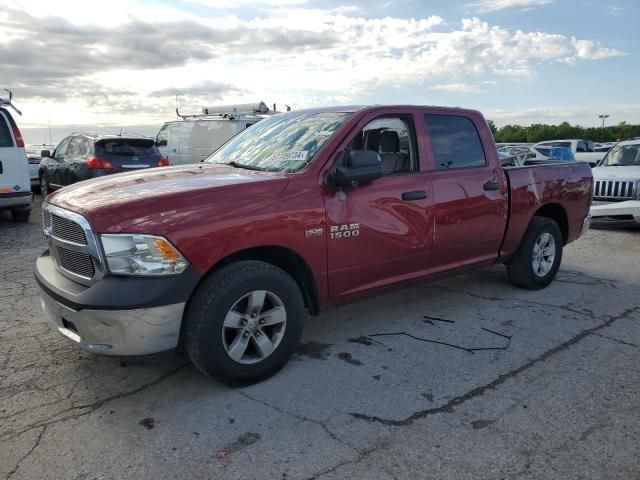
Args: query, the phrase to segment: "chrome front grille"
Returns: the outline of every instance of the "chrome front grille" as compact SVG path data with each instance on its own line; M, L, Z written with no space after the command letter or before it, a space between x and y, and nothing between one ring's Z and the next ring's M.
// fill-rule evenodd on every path
M72 221L57 215L51 215L51 234L55 237L62 240L71 242L82 245L86 245L87 243L86 237L83 228L78 224Z
M90 280L95 274L95 269L90 255L85 253L81 253L56 245L52 245L51 252L57 265L67 271Z
M48 240L50 253L56 267L61 274L82 284L89 285L95 281L98 273L104 271L101 251L98 246L97 236L93 232L88 221L81 215L44 202L42 209L44 233Z
M618 201L631 200L635 198L636 192L636 182L627 180L596 180L594 187L594 199L599 200Z

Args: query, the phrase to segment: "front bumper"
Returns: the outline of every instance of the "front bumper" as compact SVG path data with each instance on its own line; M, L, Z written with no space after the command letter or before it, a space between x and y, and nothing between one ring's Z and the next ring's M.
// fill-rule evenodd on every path
M181 274L164 278L128 277L106 275L88 286L77 283L62 275L57 269L47 250L35 262L34 274L40 291L41 306L51 327L80 347L100 354L129 356L150 354L175 348L178 344L184 308L200 277L192 265Z
M640 200L627 200L629 201L615 202L593 202L590 212L594 220L622 220L640 224Z
M159 307L130 310L94 310L88 309L74 310L61 304L41 290L41 306L51 327L83 349L102 354L128 356L149 354L172 349L177 346L185 303L172 304Z

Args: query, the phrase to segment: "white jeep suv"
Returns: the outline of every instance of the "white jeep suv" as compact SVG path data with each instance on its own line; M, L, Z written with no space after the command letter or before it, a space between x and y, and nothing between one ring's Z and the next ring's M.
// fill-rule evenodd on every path
M619 143L610 150L597 167L592 170L594 181L594 192L591 213L594 223L598 220L609 220L640 225L640 140L630 140Z
M28 221L32 204L32 196L28 162L23 140L20 132L12 116L5 107L13 108L19 115L20 113L11 102L11 92L9 92L9 99L0 98L0 209L6 209L10 210L15 221Z

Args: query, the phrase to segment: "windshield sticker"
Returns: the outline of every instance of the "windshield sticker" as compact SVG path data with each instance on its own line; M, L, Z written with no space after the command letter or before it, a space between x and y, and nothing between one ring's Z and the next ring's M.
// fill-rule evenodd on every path
M309 151L290 151L292 152L273 153L268 159L272 161L284 162L301 161L305 161L308 155Z

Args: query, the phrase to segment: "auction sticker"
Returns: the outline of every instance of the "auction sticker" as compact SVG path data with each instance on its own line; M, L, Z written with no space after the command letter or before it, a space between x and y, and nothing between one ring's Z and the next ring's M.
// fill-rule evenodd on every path
M283 162L292 161L305 161L308 155L309 151L293 151L289 152L275 153L271 155L270 160L275 161Z

